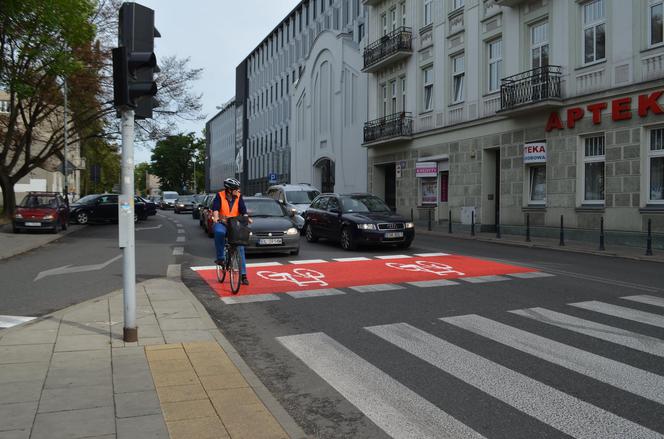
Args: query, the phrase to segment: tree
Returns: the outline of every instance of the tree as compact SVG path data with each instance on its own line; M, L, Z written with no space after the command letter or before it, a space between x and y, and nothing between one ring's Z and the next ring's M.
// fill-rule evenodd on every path
M151 168L149 163L144 162L137 165L136 164L134 173L135 177L135 189L137 192L146 196L150 194L147 193L147 183L146 174L151 173Z
M80 144L84 154L93 154L95 148L101 148L108 169L113 156L111 142L119 143L119 124L112 100L112 68L110 48L117 44L118 12L121 0L0 0L0 88L9 95L10 111L7 117L0 117L0 188L3 194L4 215L11 216L15 208L14 184L35 168L42 167L55 156L61 156L64 145L63 89L62 78L68 79L68 144ZM161 72L156 75L160 108L156 110L154 119L137 123L136 136L138 142L161 139L171 133L179 119L200 120L200 97L191 91L192 82L200 77L201 69L189 69L188 60L171 57L159 57ZM85 178L91 178L89 169Z
M200 153L205 147L204 139L196 138L193 133L170 136L163 140L157 142L151 157L151 167L152 171L160 180L162 190L168 190L180 192L193 192L193 161L196 156L201 157ZM197 177L200 179L203 173L202 165L198 165L201 167L197 171Z
M112 144L102 139L91 139L83 145L82 152L86 159L86 168L82 174L82 183L81 194L84 195L98 193L108 192L112 191L114 186L120 181L121 169L120 156L117 145Z

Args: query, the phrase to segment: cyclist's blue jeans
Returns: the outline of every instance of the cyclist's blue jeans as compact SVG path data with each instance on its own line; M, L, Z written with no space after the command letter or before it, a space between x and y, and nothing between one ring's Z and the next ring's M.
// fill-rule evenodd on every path
M225 242L227 231L226 226L220 223L216 223L214 227L214 238L216 250L217 260L222 261L224 260L225 246ZM241 274L246 274L245 246L238 246L241 258Z

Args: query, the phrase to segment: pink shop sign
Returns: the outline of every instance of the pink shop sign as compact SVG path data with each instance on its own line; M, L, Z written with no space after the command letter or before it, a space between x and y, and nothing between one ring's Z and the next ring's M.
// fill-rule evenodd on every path
M438 164L435 162L416 162L416 177L437 177L438 171Z

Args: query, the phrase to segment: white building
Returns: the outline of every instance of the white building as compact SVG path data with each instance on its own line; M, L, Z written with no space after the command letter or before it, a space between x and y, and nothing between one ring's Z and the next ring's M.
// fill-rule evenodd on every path
M340 34L324 31L316 38L303 66L302 73L291 92L291 182L308 182L325 192L335 192L345 193L366 191L367 184L366 171L367 162L366 149L362 148L362 134L367 105L366 78L362 71L362 58L357 44L350 34Z
M236 178L238 171L236 163L236 132L235 101L236 100L232 99L222 106L220 111L206 123L206 146L207 160L205 168L206 170L206 188L207 192L215 192L223 188L223 181L227 178Z
M476 222L487 231L499 224L504 231L522 234L527 217L542 235L555 232L562 214L571 234L594 237L602 217L615 236L628 242L631 232L643 232L649 219L654 229L664 232L664 99L660 99L664 74L664 37L662 0L363 0L369 8L367 45L364 50L364 71L368 73L369 113L363 144L368 148L369 189L384 197L406 215L412 209L423 218L427 208L434 208L436 220L445 220L451 211L452 221L468 223L474 210Z

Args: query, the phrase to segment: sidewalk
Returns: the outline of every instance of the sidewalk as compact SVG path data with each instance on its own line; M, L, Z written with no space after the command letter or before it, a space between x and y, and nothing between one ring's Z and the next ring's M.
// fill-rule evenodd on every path
M0 332L0 439L114 438L121 439L162 438L206 438L259 439L305 438L304 434L251 371L217 328L203 307L180 280L179 266L170 266L169 272L173 277L150 280L137 285L137 315L139 343L123 343L123 304L121 291L71 307L35 321Z
M73 225L69 224L66 231L62 231L57 234L50 233L43 231L35 233L24 233L16 234L12 233L11 225L0 225L0 260L12 257L43 246L80 229L85 226Z
M604 251L599 251L599 242L593 243L582 241L574 241L566 239L564 247L559 245L560 240L540 237L531 237L531 242L526 242L524 235L509 235L503 234L498 239L495 232L476 232L475 236L471 236L469 230L457 230L449 235L446 222L444 225L433 224L431 232L427 230L427 224L418 222L416 232L420 235L429 235L459 239L474 240L516 246L547 249L612 257L617 257L635 260L647 261L664 263L664 250L653 249L653 256L645 256L645 248L615 245L610 243L608 236Z

